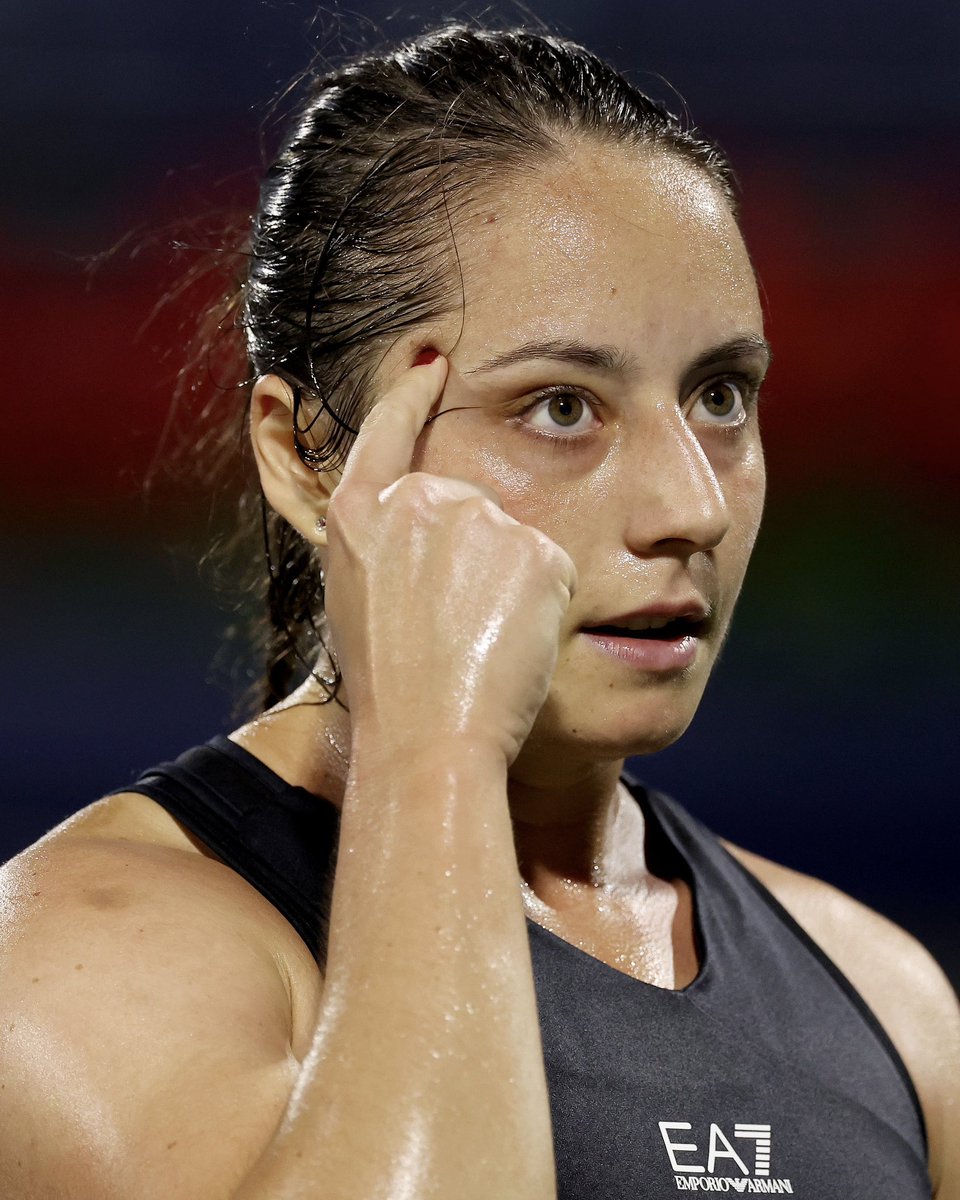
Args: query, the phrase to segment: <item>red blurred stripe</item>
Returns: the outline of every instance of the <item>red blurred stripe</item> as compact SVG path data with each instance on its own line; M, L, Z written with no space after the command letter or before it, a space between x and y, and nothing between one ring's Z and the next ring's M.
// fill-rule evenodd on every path
M777 489L851 477L905 487L918 480L935 487L960 488L956 446L960 430L960 405L956 399L955 356L960 320L957 234L935 186L919 184L845 216L834 201L828 212L784 173L768 168L747 181L747 231L764 284L775 355L763 421ZM195 288L147 322L161 296L176 282L167 264L140 262L106 266L89 280L79 264L30 268L20 261L0 279L0 318L8 346L5 431L0 443L0 485L8 503L58 509L73 501L106 500L135 492L154 455L199 295Z

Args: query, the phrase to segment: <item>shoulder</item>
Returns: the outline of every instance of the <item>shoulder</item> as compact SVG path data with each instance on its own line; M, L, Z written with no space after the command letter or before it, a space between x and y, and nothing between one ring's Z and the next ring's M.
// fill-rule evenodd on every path
M916 1087L924 1111L931 1151L931 1172L939 1200L956 1200L960 1195L960 1145L954 1133L960 1105L960 1010L954 990L931 955L916 939L884 917L830 885L726 843L727 849L766 887L852 983L874 1013L904 1061Z
M233 871L200 852L176 823L145 797L126 794L92 805L0 870L0 1003L6 1025L0 1043L0 1073L7 1085L0 1093L0 1185L4 1195L158 1194L178 1196L177 1179L208 1178L210 1195L220 1195L225 1182L239 1176L269 1137L289 1098L313 1021L319 979L314 987L305 947L278 913Z

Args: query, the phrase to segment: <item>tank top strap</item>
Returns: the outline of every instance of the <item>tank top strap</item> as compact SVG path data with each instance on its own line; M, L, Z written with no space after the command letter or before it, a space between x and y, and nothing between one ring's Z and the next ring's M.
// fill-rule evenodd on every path
M219 858L249 882L286 917L319 962L324 957L326 925L338 837L339 814L333 805L301 788L287 784L253 755L224 736L220 736L142 774L133 784L113 792L135 791L154 799Z

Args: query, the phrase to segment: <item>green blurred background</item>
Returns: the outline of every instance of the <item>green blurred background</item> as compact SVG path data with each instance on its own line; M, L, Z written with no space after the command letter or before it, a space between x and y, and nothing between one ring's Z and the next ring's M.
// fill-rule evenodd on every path
M744 225L762 282L776 358L763 411L772 485L767 519L730 646L693 729L675 748L635 766L730 838L796 867L826 877L919 934L958 980L957 678L958 333L960 82L960 6L940 0L908 5L716 3L543 2L535 14L555 30L588 43L727 145L744 183ZM154 308L203 253L172 251L173 229L200 213L247 210L254 204L263 109L318 47L329 54L402 36L446 15L475 16L478 7L364 5L362 11L267 0L33 2L0 12L0 98L4 110L0 290L6 383L0 472L4 690L0 860L135 771L229 726L239 679L220 635L234 617L234 601L211 590L200 563L211 534L209 498L201 489L162 483L143 495L201 289ZM522 21L520 7L484 7L488 24Z

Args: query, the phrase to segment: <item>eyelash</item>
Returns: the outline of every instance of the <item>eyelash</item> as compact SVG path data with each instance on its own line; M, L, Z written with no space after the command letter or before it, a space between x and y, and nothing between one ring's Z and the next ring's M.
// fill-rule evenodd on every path
M709 420L702 422L712 429L735 432L744 425L751 411L759 401L760 381L755 375L733 372L710 379L701 384L689 398L684 407L690 410L709 392L726 384L732 385L739 392L741 404L738 418L731 421ZM571 447L583 438L589 430L570 434L563 433L559 425L554 432L534 427L528 419L530 415L558 396L575 396L596 418L598 403L591 394L575 386L561 384L542 389L536 393L535 398L517 414L516 419L536 436L549 438L560 446Z
M572 396L579 400L596 419L597 401L589 393L576 386L559 384L539 390L532 401L516 414L516 420L527 428L534 436L548 438L562 446L570 446L582 439L589 430L570 434L564 433L561 426L556 426L556 431L552 432L533 426L527 418L534 412L548 404L555 397Z
M759 400L760 380L753 375L733 372L706 381L697 388L687 402L688 412L712 390L718 389L725 385L731 385L738 391L740 398L740 407L738 417L732 421L716 420L706 420L705 424L713 428L734 431L742 427Z

